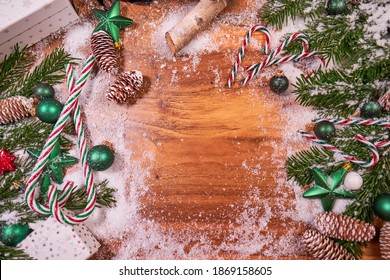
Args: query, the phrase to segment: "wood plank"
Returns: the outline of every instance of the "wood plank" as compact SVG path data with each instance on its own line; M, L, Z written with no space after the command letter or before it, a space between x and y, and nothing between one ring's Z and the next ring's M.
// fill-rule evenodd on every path
M296 235L295 245L299 247L299 237L309 225L278 214L293 209L295 202L295 192L278 185L278 179L284 170L281 164L286 158L287 151L283 145L283 107L290 106L288 102L271 94L266 87L259 87L258 82L244 88L236 86L234 90L227 90L223 85L232 66L232 58L239 46L239 39L245 35L247 28L222 22L213 34L221 44L219 50L199 56L193 68L194 58L183 56L175 60L161 56L153 41L157 28L169 14L188 3L196 4L196 1L159 1L157 5L146 6L122 3L123 15L133 18L137 25L124 34L124 46L123 53L125 70L138 69L149 79L151 84L148 92L134 104L127 107L126 131L127 147L132 152L131 161L144 160L146 150L154 154L152 173L148 182L151 187L142 198L142 217L153 221L170 233L183 234L183 245L187 253L200 243L196 238L203 237L210 243L210 252L202 258L218 258L239 259L243 256L235 249L239 239L239 229L258 232L264 236L274 236L276 241L287 233ZM281 252L275 257L267 251L272 243L245 257L249 259L306 259L310 258L303 250ZM118 236L117 240L102 240L102 249L94 258L110 258L116 255L120 247L125 245L132 236ZM224 13L237 13L249 7L250 1L234 1ZM379 254L377 239L365 251L365 259L379 259ZM248 49L246 64L259 60L258 50ZM260 217L267 215L268 211L273 213L266 227L262 227ZM256 221L253 225L239 224L245 222L245 213L249 215L251 221ZM257 34L255 38L261 42L262 36ZM256 214L260 220L253 219ZM225 247L220 244L231 245Z

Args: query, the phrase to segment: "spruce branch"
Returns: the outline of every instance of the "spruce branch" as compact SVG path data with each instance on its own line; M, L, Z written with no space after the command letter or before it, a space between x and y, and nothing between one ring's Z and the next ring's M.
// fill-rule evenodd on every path
M35 59L27 54L27 46L21 49L16 45L13 52L9 56L5 56L4 60L0 64L0 98L2 98L2 93L7 90L10 86L20 79L24 74L26 70L30 68L34 60Z
M366 243L357 242L353 242L341 240L334 240L338 243L343 246L343 248L347 250L355 259L361 259L363 255L362 246L366 246Z
M109 181L105 180L95 185L97 194L96 207L112 207L116 202L114 195L115 189L108 187L108 182ZM72 210L81 210L85 208L87 204L86 198L87 196L87 192L85 187L80 187L74 192L66 204L66 208Z
M55 84L61 81L65 77L65 73L59 73L59 71L64 71L64 67L66 64L74 62L75 59L70 56L71 55L66 54L63 48L56 48L52 53L45 57L43 61L30 73L26 73L11 87L9 91L5 93L2 97L5 98L11 96L20 95L24 96L29 97L33 94L33 90L39 83L46 82L50 84Z
M291 0L293 1L285 0L272 0L268 1L262 9L261 17L262 21L264 21L268 24L280 29L291 20L294 22L297 18L302 18L304 19L309 18L313 19L320 15L324 11L323 7L316 5L316 3L310 3L313 1L299 0ZM311 7L308 11L307 9Z
M314 146L308 150L304 150L299 152L292 156L287 159L287 168L288 180L294 178L300 185L304 186L312 183L313 179L311 170L315 166L324 166L328 165L333 161L333 157L332 153L326 150L318 148ZM333 166L332 170L336 169Z
M53 128L53 125L44 123L38 120L30 121L32 120L24 120L10 125L0 126L0 149L17 150L25 149L30 148L37 148L43 145ZM61 136L61 141L62 145L68 145L72 143L65 135L68 134L74 134L73 126L69 124L65 127L64 132Z
M28 256L30 255L25 254L23 250L11 247L5 246L0 245L0 260L31 260L32 258Z

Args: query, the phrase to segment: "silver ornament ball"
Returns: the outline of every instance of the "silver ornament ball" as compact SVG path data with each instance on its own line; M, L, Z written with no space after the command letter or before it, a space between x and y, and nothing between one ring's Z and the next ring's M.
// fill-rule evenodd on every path
M347 174L344 180L344 184L348 189L353 190L358 190L362 187L363 183L363 180L361 176L356 172L354 172L352 171Z

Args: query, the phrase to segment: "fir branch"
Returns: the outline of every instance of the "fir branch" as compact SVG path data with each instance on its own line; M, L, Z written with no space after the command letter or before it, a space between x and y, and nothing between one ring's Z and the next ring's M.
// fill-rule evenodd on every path
M333 157L332 153L326 150L318 148L314 146L307 150L301 151L292 156L287 159L287 168L288 180L294 178L300 185L304 186L312 183L313 179L311 170L315 166L323 166L327 165L333 161ZM330 169L335 169L334 167Z
M19 122L10 125L0 126L0 139L2 140L0 143L0 149L17 150L31 148L40 148L47 139L52 130L54 125L44 123L38 120L33 121L26 119ZM65 134L74 134L73 125L69 124L64 128L64 132L61 136L61 141L62 145L68 145L73 142L66 138Z
M3 246L0 245L0 260L30 260L32 259L29 255L25 254L23 250L19 249L13 247Z
M0 65L0 99L2 94L2 93L23 76L26 70L30 68L34 60L35 59L27 54L27 46L21 49L16 45L13 52L9 56L5 56L3 61Z
M334 240L345 248L349 253L355 257L355 259L361 259L363 255L362 246L362 245L365 246L367 245L365 243L353 242L346 241L342 240Z
M70 56L66 54L63 48L56 48L52 53L45 57L43 61L34 69L32 73L25 73L11 89L3 95L3 98L18 95L29 97L33 94L34 87L38 85L39 83L46 82L50 84L55 84L61 81L65 77L65 73L57 73L60 71L64 71L65 64L72 63L75 59Z
M287 24L290 18L294 22L298 18L309 18L313 19L318 16L319 16L322 11L324 11L325 8L314 5L310 11L306 10L313 5L312 1L300 0L271 0L266 3L262 9L261 16L262 21L264 21L268 24L280 29L286 24Z
M105 180L95 185L96 190L97 194L96 207L111 207L117 202L114 196L115 190L107 186L108 182L109 181ZM85 187L80 187L74 192L66 204L66 208L72 210L81 210L85 208L87 204L86 198L87 192Z
M329 116L338 117L347 117L354 114L364 101L371 99L375 99L385 93L377 89L374 84L368 84L364 83L357 77L342 70L330 70L326 72L318 71L317 74L309 79L307 79L302 75L297 80L294 92L297 93L297 101L304 106L313 106L318 107L321 116L325 117Z
M385 193L390 191L390 154L381 159L377 165L369 169L367 169L363 176L363 187L355 193L355 201L348 206L344 214L354 217L366 222L370 222L373 217L373 202L380 194Z

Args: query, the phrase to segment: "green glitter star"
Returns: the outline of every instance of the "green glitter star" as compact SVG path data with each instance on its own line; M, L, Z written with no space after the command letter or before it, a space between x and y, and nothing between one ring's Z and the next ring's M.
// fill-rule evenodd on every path
M63 168L69 167L69 166L73 165L78 162L77 158L70 156L63 155L61 150L59 141L57 141L53 148L53 149L49 157L48 162L46 165L46 170L51 176L54 181L60 184L64 183L63 182ZM34 158L38 159L42 151L42 150L30 148L31 149L27 149L28 154ZM44 178L44 183L45 181L47 185L47 178Z
M118 45L119 43L119 31L124 28L132 24L134 20L124 17L120 16L120 2L116 1L111 7L109 11L105 11L96 9L93 9L93 12L99 21L98 25L93 32L103 31L110 35L113 39L115 44Z
M329 175L326 174L314 167L312 170L315 182L314 186L303 194L303 197L308 198L320 198L321 200L324 211L331 211L335 202L336 198L352 198L353 194L348 190L344 188L340 188L341 183L348 170L346 167L343 167Z

